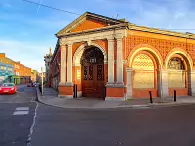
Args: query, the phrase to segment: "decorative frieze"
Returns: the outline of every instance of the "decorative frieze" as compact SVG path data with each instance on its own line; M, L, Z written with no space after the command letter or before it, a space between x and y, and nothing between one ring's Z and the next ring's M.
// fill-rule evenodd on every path
M139 45L146 45L146 44L151 46L157 49L160 53L163 59L165 60L168 54L172 49L176 48L180 48L185 50L191 57L192 55L193 60L195 60L195 52L193 51L195 48L195 44L191 44L186 41L186 44L185 42L181 42L169 40L161 39L152 38L143 36L131 36L129 35L126 40L126 50L127 54L126 55L128 56L132 49Z

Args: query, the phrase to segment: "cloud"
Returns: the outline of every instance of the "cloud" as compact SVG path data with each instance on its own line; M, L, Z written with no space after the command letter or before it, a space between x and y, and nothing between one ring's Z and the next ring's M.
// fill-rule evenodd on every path
M195 12L193 1L189 0L171 0L173 1L165 0L157 0L159 1L151 0L150 1L140 0L95 0L96 3L101 4L101 11L106 11L106 13L111 13L108 15L112 16L116 16L116 14L119 14L119 18L127 18L130 22L138 25L152 27L168 29L176 29L180 28L181 29L194 28L195 24L195 18L194 20ZM188 30L178 30L184 32ZM194 32L193 30L190 31Z
M26 42L15 40L6 40L0 39L0 52L2 53L6 53L6 56L11 59L15 61L19 61L26 66L36 70L40 71L41 67L44 67L44 55L49 53L49 49L48 42L36 44L32 44L31 42Z

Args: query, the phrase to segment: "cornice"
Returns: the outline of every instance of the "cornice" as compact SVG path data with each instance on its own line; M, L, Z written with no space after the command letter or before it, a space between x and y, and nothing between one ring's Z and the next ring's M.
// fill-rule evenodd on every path
M122 29L123 27L123 29L128 27L128 23L125 23L121 24L113 25L101 28L92 29L88 30L85 30L81 32L72 32L68 33L58 34L57 35L58 38L63 37L73 36L78 35L89 34L98 32L102 32L116 29L119 30L117 29Z
M172 31L159 29L157 28L153 28L142 26L138 26L134 24L129 23L128 27L130 31L131 30L136 30L145 32L156 33L160 34L173 36L186 38L191 39L195 39L195 34L187 32L185 33Z

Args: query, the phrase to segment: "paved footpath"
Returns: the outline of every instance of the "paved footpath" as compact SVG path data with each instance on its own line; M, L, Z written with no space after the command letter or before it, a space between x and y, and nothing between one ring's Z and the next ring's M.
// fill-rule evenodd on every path
M86 108L86 109L90 108L94 109L108 108L122 108L126 107L131 108L144 108L160 106L174 106L186 104L191 104L195 103L195 97L190 96L182 97L177 97L177 102L175 102L173 101L173 97L165 98L162 102L162 99L160 98L155 98L153 99L153 103L151 104L149 99L133 99L126 101L107 101L98 99L80 98L71 98L73 99L67 98L61 98L57 96L59 94L52 88L44 88L44 94L42 97L37 88L37 93L39 101L45 104L54 106L58 107L71 108Z

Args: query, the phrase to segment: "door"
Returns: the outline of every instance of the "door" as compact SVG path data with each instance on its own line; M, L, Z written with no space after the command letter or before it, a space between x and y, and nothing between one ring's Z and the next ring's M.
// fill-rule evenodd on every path
M93 97L104 98L104 86L105 88L104 81L104 64L93 64L85 63L87 64L83 64L82 69L82 93L84 97Z

